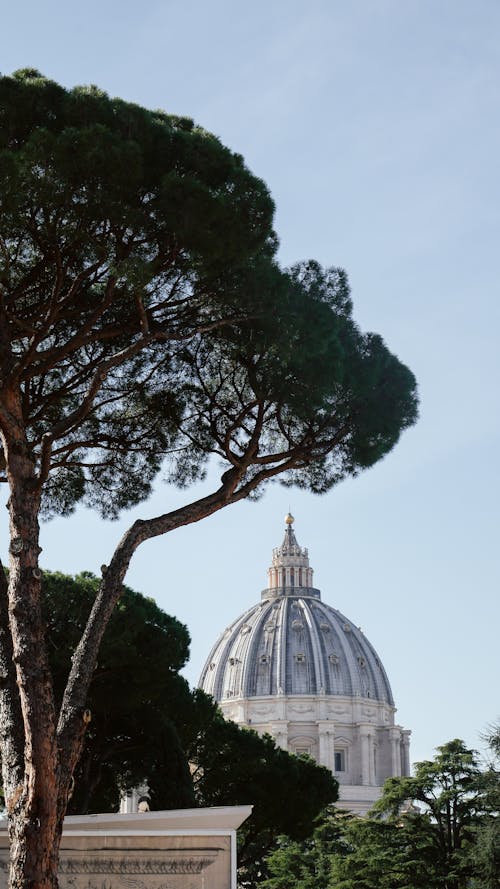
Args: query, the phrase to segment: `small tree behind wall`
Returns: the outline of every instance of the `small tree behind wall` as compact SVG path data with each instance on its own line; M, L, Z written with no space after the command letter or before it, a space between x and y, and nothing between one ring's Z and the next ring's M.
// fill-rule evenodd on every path
M186 680L179 673L189 658L189 635L186 627L160 609L154 600L124 586L119 600L108 623L88 692L87 705L92 714L77 767L68 812L72 814L118 811L121 794L147 782L153 809L183 808L195 805L191 775L178 730L187 731L195 716L197 696L192 693ZM57 572L44 571L42 577L42 604L56 707L60 704L71 665L71 657L82 633L99 587L99 579L87 571L73 578Z
M354 323L347 280L342 270L323 270L313 261L283 272L274 259L273 203L264 184L247 170L242 160L191 121L110 99L94 87L67 91L30 69L0 80L0 472L9 489L9 582L0 574L0 737L10 838L10 884L15 887L54 887L63 816L88 717L85 702L103 634L133 554L142 541L201 519L226 506L258 492L273 477L320 492L382 458L416 417L415 379L376 335L362 335ZM110 557L88 623L76 650L60 709L54 703L40 602L40 514L70 514L78 503L86 503L108 517L147 498L159 470L168 463L171 482L185 487L202 476L211 457L221 464L220 484L211 493L176 510L133 523Z

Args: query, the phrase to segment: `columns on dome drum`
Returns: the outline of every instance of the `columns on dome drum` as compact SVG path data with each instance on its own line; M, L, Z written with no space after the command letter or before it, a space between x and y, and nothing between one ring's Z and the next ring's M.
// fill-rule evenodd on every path
M286 751L288 750L288 722L285 720L281 721L273 721L271 728L271 734L277 745L282 749Z
M401 774L404 776L410 776L410 759L409 750L411 730L401 730Z
M400 745L401 737L401 732L399 728L395 727L390 730L391 756L391 766L392 776L395 777L401 776L402 772L402 754Z
M318 730L318 760L320 764L325 766L334 772L334 756L335 734L334 722L327 720L322 720L317 722Z
M371 725L361 724L359 727L359 734L361 750L361 785L371 786L375 784L374 765L373 734L373 728Z

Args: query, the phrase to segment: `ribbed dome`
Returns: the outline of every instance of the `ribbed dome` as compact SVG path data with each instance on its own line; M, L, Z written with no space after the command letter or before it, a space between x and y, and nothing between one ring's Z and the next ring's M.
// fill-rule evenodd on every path
M320 591L312 587L312 574L307 551L298 545L292 525L293 518L287 515L285 536L282 545L273 551L273 560L269 572L269 587L262 592L261 601L232 623L214 645L201 675L200 686L218 701L276 695L328 695L368 698L394 706L393 698L387 675L377 654L360 629L337 610L322 602Z

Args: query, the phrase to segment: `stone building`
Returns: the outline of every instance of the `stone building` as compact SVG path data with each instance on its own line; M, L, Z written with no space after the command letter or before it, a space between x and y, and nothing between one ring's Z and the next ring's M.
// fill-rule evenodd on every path
M273 550L271 566L268 570L268 586L261 594L261 601L235 620L223 633L212 649L201 675L200 687L217 700L225 717L259 732L271 734L282 748L297 754L308 754L332 770L340 783L340 804L356 813L365 813L376 800L387 777L409 774L409 731L395 724L395 706L388 678L378 655L361 630L339 611L322 601L320 590L315 588L307 550L298 544L293 527L294 518L288 514L283 544Z

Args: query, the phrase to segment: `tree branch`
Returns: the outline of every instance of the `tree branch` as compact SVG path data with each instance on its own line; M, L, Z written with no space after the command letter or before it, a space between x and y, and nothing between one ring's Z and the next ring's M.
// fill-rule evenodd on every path
M58 438L65 434L80 423L88 414L93 407L94 399L100 388L103 380L111 369L124 363L128 358L132 357L142 350L147 344L149 337L142 337L133 344L121 350L109 358L104 360L98 367L83 399L79 406L64 419L55 424L50 433L53 439Z
M60 711L57 734L63 768L73 771L79 756L83 735L80 731L82 714L88 690L95 666L101 640L111 613L120 595L122 583L134 552L142 542L182 526L196 522L216 512L233 501L234 489L239 474L233 469L224 474L222 484L217 491L179 509L148 520L137 520L127 531L118 545L109 566L104 573L102 582L83 635L75 652Z

